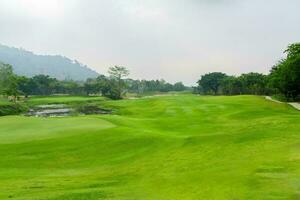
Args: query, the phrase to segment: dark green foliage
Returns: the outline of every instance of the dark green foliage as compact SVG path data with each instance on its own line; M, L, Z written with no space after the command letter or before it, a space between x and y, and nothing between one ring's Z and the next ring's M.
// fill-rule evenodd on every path
M233 76L229 76L223 73L215 72L216 73L205 74L198 82L198 87L197 89L199 93L208 94L214 94L231 95L248 94L259 95L268 94L269 90L267 87L267 76L262 74L256 73L250 72L252 73L243 74L237 77Z
M287 58L291 58L296 57L300 55L300 43L293 43L295 44L290 44L284 52L285 53L287 54Z
M259 73L255 73L251 72L252 73L244 74L243 74L239 77L238 78L241 84L242 88L242 93L245 94L250 94L259 95L266 94L267 92L267 87L266 89L267 81L267 76L264 75Z
M59 81L57 85L58 88L56 89L55 93L60 94L80 95L85 95L86 93L84 89L83 83L71 80L66 80L64 81Z
M26 97L31 93L33 85L32 86L32 82L31 79L28 78L23 76L19 76L18 78L17 76L18 90L20 93L21 94L26 96Z
M198 82L198 86L194 88L194 93L207 94L211 94L236 95L241 94L264 95L274 95L279 96L283 95L286 100L290 100L294 101L299 98L300 92L300 43L296 43L288 46L285 52L287 54L287 58L281 60L278 64L273 67L269 75L251 72L252 73L243 74L237 77L233 76L229 76L220 72L216 72L203 75Z
M85 89L81 83L79 82L74 81L70 80L60 81L54 78L52 78L46 75L38 75L31 78L22 77L18 77L17 79L18 85L18 89L20 93L26 96L31 95L42 95L63 94L78 95L82 95L86 94Z
M300 44L296 42L296 44L289 45L287 50L284 52L287 53L287 58L282 60L276 65L272 68L270 76L270 85L274 88L276 93L279 93L284 95L287 100L295 100L300 94Z
M0 95L11 96L13 96L15 101L15 99L18 94L17 83L17 79L16 75L14 75L11 65L0 63Z
M44 96L56 94L85 95L101 95L113 99L121 99L124 94L128 91L138 93L140 94L145 92L152 91L168 92L169 91L181 91L187 88L182 83L180 82L173 85L162 80L150 81L142 80L144 81L127 79L123 80L122 78L126 75L127 71L115 71L115 74L108 77L101 75L94 79L90 78L83 82L68 80L61 81L46 75L39 75L29 78L22 76L17 76L13 74L11 66L3 64L0 73L2 73L0 83L2 94L9 96L17 97L17 95L24 95L26 98L30 95L37 95Z
M50 78L49 76L45 75L36 75L38 76L34 76L30 81L30 85L32 85L32 89L31 94L40 95L49 95L54 93L57 86L57 80L54 78Z
M103 96L107 97L114 100L117 100L122 98L121 93L120 86L119 81L118 81L114 79L110 79L106 78L107 79L103 79L101 84L101 88L100 90Z
M176 91L182 91L186 90L186 88L182 82L178 82L173 85L173 90Z
M169 83L168 83L164 80L136 80L128 79L126 80L126 84L128 87L128 91L131 92L135 93L142 94L150 92L162 92L179 91L183 91L187 89L187 87L183 85L183 83L182 82L178 82L173 85Z
M95 94L99 93L100 87L99 83L98 83L97 79L93 79L89 78L84 84L84 89L87 95L91 94Z
M100 94L111 99L117 100L122 98L122 93L124 89L126 86L125 82L123 80L119 80L114 78L109 78L103 75L101 75L96 78L97 79L89 79L85 82L84 87L85 92L89 95L90 94Z
M27 109L25 106L24 106L20 104L16 103L9 103L11 104L0 105L0 116L13 115L21 113L28 110Z
M227 76L226 74L219 72L211 72L213 73L209 73L202 76L198 83L201 87L204 93L207 94L212 94L216 95L219 91L221 85L224 80Z
M242 94L242 91L243 87L241 79L233 76L226 76L228 77L224 78L221 84L222 86L222 92L226 95L235 95Z

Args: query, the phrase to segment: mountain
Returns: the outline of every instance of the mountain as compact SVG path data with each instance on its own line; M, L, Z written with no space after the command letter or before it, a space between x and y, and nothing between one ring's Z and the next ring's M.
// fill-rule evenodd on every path
M21 75L29 77L36 75L43 74L62 80L69 79L81 81L81 80L85 80L88 78L93 78L98 76L99 74L91 69L75 60L70 59L59 55L51 56L53 55L37 55L31 52L21 49L5 46L0 44L0 60L1 62L9 64L13 66L14 71L17 75Z

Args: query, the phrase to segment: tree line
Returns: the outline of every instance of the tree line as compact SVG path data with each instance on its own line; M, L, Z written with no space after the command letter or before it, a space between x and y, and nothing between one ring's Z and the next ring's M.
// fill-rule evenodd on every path
M295 43L288 46L284 53L286 53L286 58L281 60L275 65L272 68L268 75L252 72L243 74L239 76L231 76L221 72L214 72L203 75L197 82L197 87L194 87L194 92L196 93L212 95L238 95L242 94L265 95L281 95L285 100L289 100L293 101L299 98L300 92L300 43Z
M37 75L30 78L23 76L18 76L13 73L12 65L0 63L0 95L10 97L15 101L20 95L27 97L30 95L48 95L59 94L82 95L101 95L113 99L120 99L128 92L140 94L144 94L148 92L158 92L181 91L185 90L187 88L180 82L171 84L163 80L138 80L128 79L129 72L125 67L119 66L110 67L108 72L109 76L100 75L96 78L90 78L85 81L62 80L58 80L47 75Z
M119 66L110 67L108 72L109 76L100 75L96 78L92 78L82 81L65 80L61 81L46 75L38 75L30 78L22 76L18 76L13 73L13 69L11 65L0 63L0 95L12 97L14 101L18 96L22 95L26 97L30 95L46 95L59 94L82 95L102 95L114 99L120 99L128 92L143 94L150 92L158 92L181 91L188 89L182 82L171 84L163 80L138 80L128 79L129 72L125 67ZM220 95L239 95L243 94L264 95L281 95L287 100L296 100L300 94L300 43L296 43L288 46L285 51L286 57L273 66L268 75L254 72L243 74L239 76L231 76L221 72L214 72L203 75L198 82L197 87L194 87L194 92L199 94Z
M183 91L188 89L182 82L178 82L174 84L171 84L162 79L160 80L138 80L128 79L127 78L126 83L128 87L128 91L133 93L142 94L152 92L162 92L179 91Z

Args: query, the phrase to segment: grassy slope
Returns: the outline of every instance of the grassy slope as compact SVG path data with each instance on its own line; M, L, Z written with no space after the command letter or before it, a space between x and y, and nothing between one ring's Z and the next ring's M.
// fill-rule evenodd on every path
M14 115L22 112L27 110L27 107L19 103L16 103L10 102L6 99L2 98L0 98L0 116L10 115Z
M204 97L188 95L180 95L109 102L104 102L109 106L119 107L118 115L92 116L57 118L31 118L12 116L0 118L0 199L59 199L116 199L120 200L145 199L149 200L202 199L298 199L300 186L300 113L288 106L267 101L261 97L247 96L225 97Z

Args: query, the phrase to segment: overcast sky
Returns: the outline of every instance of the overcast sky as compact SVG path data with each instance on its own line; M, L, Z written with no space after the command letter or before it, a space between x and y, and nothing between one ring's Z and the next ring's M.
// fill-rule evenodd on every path
M204 73L215 71L222 71L233 75L251 71L267 73L273 64L283 56L282 52L289 43L300 41L300 0L294 0L137 0L0 0L0 43L11 46L24 48L39 54L60 54L80 61L100 73L105 73L108 67L115 65L123 65L130 69L132 78L156 79L163 78L170 82L181 81L187 84L193 84Z

